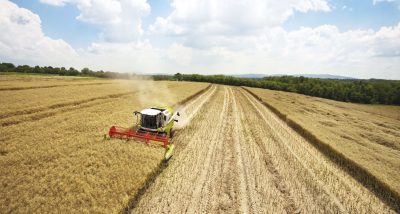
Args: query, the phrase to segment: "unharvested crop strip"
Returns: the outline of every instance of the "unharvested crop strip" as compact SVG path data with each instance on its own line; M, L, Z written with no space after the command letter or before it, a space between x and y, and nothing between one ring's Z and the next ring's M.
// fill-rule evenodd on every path
M84 84L64 84L56 85L38 86L20 87L10 87L0 88L0 91L11 91L22 90L37 89L52 88L59 87L76 86L96 85L112 84L110 83L86 83Z
M86 99L75 101L60 103L55 104L48 106L34 108L22 110L0 114L0 119L3 119L15 116L19 116L31 114L35 113L39 113L39 112L57 108L71 106L75 106L90 102L97 100L112 98L117 98L132 93L136 93L139 91L131 91L129 92L121 93L102 96ZM185 102L195 97L205 91L211 87L211 83L209 86L193 95L183 100L176 104L174 105L176 106ZM179 86L179 85L174 87L174 88Z
M363 167L333 148L328 144L324 142L317 137L309 131L293 120L289 118L284 114L274 107L268 103L262 100L263 99L248 89L244 87L242 87L244 90L269 109L274 113L281 119L290 127L309 142L319 151L335 163L341 168L348 173L366 188L375 193L376 196L378 197L390 207L400 213L400 194L393 189L388 185L379 179Z
M20 111L25 113L17 114L14 111L13 114L6 115L9 117L0 117L2 119L8 118L14 116L28 116L28 118L23 118L19 120L11 120L0 123L0 125L4 127L8 126L15 125L26 122L39 120L59 114L80 109L92 107L92 106L105 103L106 101L99 103L91 103L99 100L106 100L120 98L137 93L139 91L133 91L129 92L116 94L114 94L98 97L77 101L56 104L46 107ZM55 109L59 109L59 111L54 112L50 111Z
M122 98L128 95L124 95L124 96L113 97L100 102L96 102L97 100L92 102L86 103L80 105L63 107L58 108L56 112L51 110L37 113L37 114L28 115L27 117L18 118L15 120L11 120L0 123L2 127L5 127L22 123L40 120L46 118L67 112L79 110L92 107L98 105L104 104L108 102L111 98L112 99Z
M114 94L87 99L76 101L67 102L54 104L49 106L35 108L5 113L1 115L0 114L0 119L4 119L9 117L27 115L40 112L58 108L71 106L75 106L90 102L97 100L102 100L112 98L117 98L126 95L134 93L137 93L137 91L131 91L129 92Z
M18 114L11 116L28 116L28 118L23 118L20 120L11 120L3 122L0 125L4 127L19 124L25 122L40 120L41 119L56 115L56 114L63 113L79 109L86 108L87 108L95 105L99 103L89 104L92 102L102 100L106 100L120 98L128 95L132 93L132 92L128 92L130 93L124 93L105 96L90 99L76 102L62 103L53 105L48 107L38 109L34 109L37 111L31 111L28 113L18 115ZM50 110L54 110L55 109L59 109L61 110L55 112ZM4 119L5 118L0 118L0 119Z
M161 161L153 171L147 177L144 183L135 194L129 201L128 204L121 212L125 214L130 214L132 209L136 207L137 203L141 200L142 197L150 186L151 186L159 175L166 169L168 165L169 164L164 161Z

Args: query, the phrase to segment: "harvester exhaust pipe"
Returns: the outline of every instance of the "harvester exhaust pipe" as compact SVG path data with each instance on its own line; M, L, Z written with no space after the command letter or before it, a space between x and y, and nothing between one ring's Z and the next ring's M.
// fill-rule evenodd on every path
M176 122L178 122L178 120L173 118L176 116L180 116L180 113L179 112L175 112L172 116L170 120L171 121L172 120Z

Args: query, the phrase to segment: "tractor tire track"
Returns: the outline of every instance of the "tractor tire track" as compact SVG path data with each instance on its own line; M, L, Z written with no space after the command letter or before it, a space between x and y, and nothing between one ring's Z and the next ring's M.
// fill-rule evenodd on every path
M335 209L337 208L339 212L345 212L345 209L341 203L338 199L324 184L315 174L294 151L287 146L288 142L290 142L287 137L284 138L285 134L281 133L277 135L278 131L276 126L271 125L271 120L266 119L265 114L265 108L261 108L255 100L250 97L246 94L244 94L248 101L251 105L259 114L264 121L264 122L273 134L275 141L281 142L285 146L292 157L298 162L302 169L306 170L307 174L310 178L312 182L309 183L309 186L316 184L314 187L315 191L312 195L319 194L324 194L324 193L330 197L330 199L334 204Z
M247 92L241 89L242 93L251 104L251 105L259 114L264 123L269 129L279 149L279 156L286 155L286 162L292 162L297 170L303 175L297 178L301 181L300 185L308 186L308 192L310 199L316 195L321 195L319 198L315 199L315 203L320 203L320 207L328 204L332 207L324 211L332 211L337 208L336 212L360 212L371 213L390 212L390 208L386 205L373 194L354 179L331 162L321 153L317 151L314 147L294 131L261 103ZM321 203L322 197L327 203ZM303 192L302 195L308 194Z
M246 165L247 159L246 161L243 153L242 155L242 149L240 145L241 142L245 141L245 136L244 138L243 132L242 115L238 105L235 97L232 92L232 88L229 89L233 96L233 104L234 120L236 125L234 128L234 133L236 137L234 139L235 141L231 144L234 148L235 153L237 157L235 158L237 167L239 168L239 185L240 193L239 191L240 200L239 198L240 204L240 211L243 213L247 213L251 212L253 207L251 195L249 189L250 189L249 185L249 181L248 174L246 171Z
M204 164L206 157L212 157L212 152L208 143L216 134L218 130L213 130L209 128L209 124L205 123L192 123L181 130L174 140L176 147L175 155L169 163L169 167L162 172L156 179L154 183L143 196L142 198L134 208L140 208L137 210L134 209L131 211L139 213L143 212L148 213L170 213L189 212L190 206L192 196L195 196L202 192L204 182L195 190L197 185L192 185L199 181L204 181L201 175L207 172L204 167L210 167ZM222 125L219 121L219 117L215 117L211 115L219 115L220 112L224 111L223 106L227 95L225 91L221 90L221 86L217 86L218 90L204 105L193 118L193 121L208 119L209 122ZM160 206L157 201L162 201L163 206ZM189 137L187 133L194 133ZM149 196L149 192L154 193ZM184 164L190 162L192 164ZM194 200L193 203L198 204ZM211 135L208 133L214 133Z
M263 168L263 172L257 172L256 168L251 169L247 169L246 175L247 179L247 188L250 202L253 208L252 213L261 213L268 209L272 204L264 202L262 200L273 197L279 202L280 206L276 206L276 208L273 212L299 213L299 209L294 201L288 186L278 170L276 164L262 140L258 135L255 124L256 122L249 119L251 117L257 118L257 114L251 114L248 108L248 103L235 88L234 93L235 94L234 99L235 104L233 106L237 115L237 121L235 124L235 128L237 128L237 135L241 140L234 145L244 152L245 160L244 158L245 163L254 162L259 166L257 168ZM257 175L258 179L252 179L253 175ZM257 157L257 162L251 159ZM262 191L267 189L269 191ZM273 210L270 207L269 210ZM272 194L271 192L276 192Z
M198 111L190 124L182 129L179 134L174 140L176 147L176 152L168 167L154 179L153 185L143 194L141 198L132 208L131 213L214 213L219 212L238 213L340 213L355 212L368 213L393 212L386 205L328 160L304 139L299 136L257 100L241 89L224 86L217 86L216 92L211 93L210 98Z
M138 213L189 213L242 212L246 213L253 212L262 212L267 209L262 201L264 197L258 193L255 171L258 168L253 168L251 162L257 162L256 166L263 166L263 161L248 154L250 150L259 154L253 147L248 147L241 132L243 122L237 106L234 94L230 88L219 85L216 94L208 101L207 108L201 108L200 113L196 115L192 122L180 133L180 138L174 140L177 147L176 153L168 168L156 178L154 185L146 193L131 212ZM276 188L270 182L264 189ZM178 147L181 143L186 144L183 150ZM257 174L261 176L266 176L262 173Z
M207 207L209 204L213 194L210 182L217 178L218 168L212 167L213 163L218 163L217 148L220 145L216 144L212 144L207 147L208 151L204 160L200 175L195 182L203 185L196 185L193 190L190 203L188 204L187 211L190 213L199 212L203 213L207 211ZM211 131L212 136L210 140L213 142L216 141L221 143L221 141L225 140L226 135L222 135L225 134L218 130L223 130L227 128L227 124L223 122L228 120L228 110L227 106L229 101L229 93L225 88L224 93L224 97L223 101L222 112L219 117L217 127ZM202 197L207 194L210 197Z
M244 128L241 127L241 129L248 137L247 143L252 142L257 149L261 152L262 156L261 158L264 162L266 169L269 173L272 182L274 187L282 194L282 198L285 203L283 207L287 213L300 213L299 208L297 207L289 188L282 176L278 170L275 161L269 152L267 148L259 134L256 130L254 125L255 121L253 123L249 121L251 111L249 111L248 106L242 94L236 88L235 93L236 96L239 101L239 105L240 109L237 113L241 115L242 120L249 120L244 125Z

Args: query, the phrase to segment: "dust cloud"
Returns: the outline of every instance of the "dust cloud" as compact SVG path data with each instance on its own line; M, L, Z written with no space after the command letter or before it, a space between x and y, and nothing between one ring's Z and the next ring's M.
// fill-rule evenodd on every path
M141 108L158 107L164 107L171 106L177 99L179 97L168 88L168 83L161 81L154 81L152 77L142 77L139 79L124 81L120 81L120 86L126 88L132 89L133 93L135 93L135 96Z
M179 121L177 125L176 124L176 129L182 129L188 125L191 121L193 118L202 107L210 98L214 93L216 90L215 86L213 88L205 93L202 94L184 105L179 106L175 109L180 113L180 117L178 119Z
M175 127L173 128L180 130L178 129L182 129L187 126L190 122L192 117L187 113L186 108L186 107L181 105L176 108L177 113L178 111L180 116L179 115L176 119L179 121L174 125Z
M142 109L152 107L171 107L179 101L179 96L176 94L168 87L169 83L164 81L155 81L150 77L141 77L141 79L130 80L122 81L124 80L119 80L121 87L132 89L132 93L135 93L135 97L141 109L134 109L139 111ZM205 93L185 104L175 107L175 112L179 112L180 116L174 116L179 121L174 124L174 129L182 129L189 124L196 113L204 104L215 90L215 88L211 92Z

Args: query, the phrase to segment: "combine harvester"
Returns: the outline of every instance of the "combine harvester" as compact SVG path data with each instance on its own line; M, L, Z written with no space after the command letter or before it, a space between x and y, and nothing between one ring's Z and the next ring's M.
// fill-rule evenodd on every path
M176 116L180 116L178 112L174 113L172 108L150 108L139 111L141 112L135 111L134 113L137 118L137 124L132 128L125 128L117 126L112 126L109 131L109 138L118 138L130 140L130 139L143 140L148 146L150 143L164 147L165 149L164 159L167 161L172 157L174 150L174 144L170 141L172 138L174 133L173 128L174 122L178 122L178 120L174 119Z

